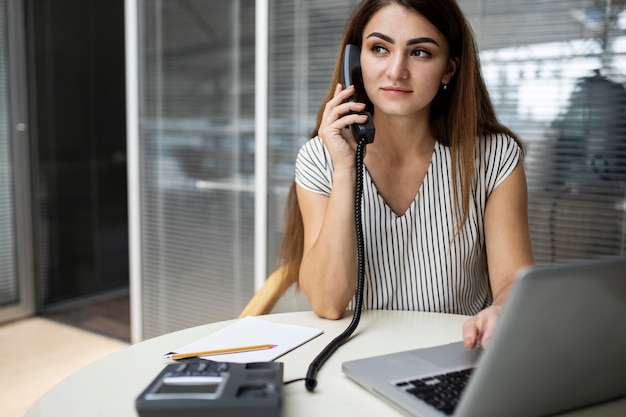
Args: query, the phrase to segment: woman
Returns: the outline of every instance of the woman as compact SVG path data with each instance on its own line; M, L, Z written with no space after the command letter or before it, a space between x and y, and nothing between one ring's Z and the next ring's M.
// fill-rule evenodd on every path
M365 239L365 274L364 307L372 309L398 309L436 311L471 315L463 327L463 340L468 348L487 345L517 270L533 263L527 217L527 193L520 142L510 130L498 123L480 71L471 28L454 0L364 0L357 6L347 24L340 50L348 43L359 45L365 95L358 94L356 103L346 100L356 94L353 85L343 89L339 83L341 60L337 60L332 86L319 112L314 137L303 146L297 157L295 182L288 204L288 220L282 259L319 316L331 319L340 318L354 297L357 282L356 245L354 218L355 174L355 141L346 127L354 123L363 123L368 117L357 112L370 111L376 130L375 141L367 146L364 159L363 232Z

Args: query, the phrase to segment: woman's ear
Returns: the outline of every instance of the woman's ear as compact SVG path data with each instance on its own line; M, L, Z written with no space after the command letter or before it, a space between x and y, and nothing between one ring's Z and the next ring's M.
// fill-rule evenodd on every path
M459 63L459 59L456 57L451 57L449 60L446 70L442 79L442 83L447 85L456 73Z

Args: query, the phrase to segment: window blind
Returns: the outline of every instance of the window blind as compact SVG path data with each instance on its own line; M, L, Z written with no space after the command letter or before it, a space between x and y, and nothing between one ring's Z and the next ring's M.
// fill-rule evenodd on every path
M626 50L624 1L460 0L460 4L473 27L481 55L482 69L499 118L520 136L526 147L525 161L529 190L529 220L536 259L539 265L599 256L624 255L625 228L626 121L623 87L626 71ZM272 264L280 239L286 190L292 178L295 154L314 126L316 112L326 90L345 21L357 1L272 1L270 12L270 105L271 183L269 234L268 266Z
M140 1L140 146L142 291L143 337L148 338L182 328L236 317L253 292L254 195L253 190L254 152L254 0L209 1L201 0Z
M15 220L14 209L13 186L12 149L10 141L9 95L8 90L7 56L6 19L5 2L0 2L0 127L0 307L18 303L20 294L19 290L16 261L14 224Z
M235 317L253 292L254 197L251 187L254 170L254 0L140 1L140 108L141 219L144 316L144 338L201 323ZM624 0L601 2L589 0L458 0L475 30L484 74L500 119L517 133L525 143L531 235L538 264L609 255L624 255L625 225L625 161L622 92L626 70L624 28ZM283 229L285 197L293 178L295 155L314 127L316 112L327 89L343 27L357 0L269 0L268 184L267 251L268 275L273 268Z
M315 120L319 106L328 89L345 22L358 0L271 0L269 13L270 25L269 93L268 102L270 122L268 135L269 139L268 208L268 268L275 266L277 253L281 241L287 192L293 181L295 158L299 148L309 137L315 125Z
M463 1L459 2L466 11L476 33L481 55L483 71L499 117L521 137L526 147L525 163L529 190L529 220L533 246L537 263L549 264L602 256L624 256L625 229L626 129L626 94L624 87L626 68L626 15L623 1L513 1L499 0Z
M267 246L267 260L268 272L275 268L283 233L286 198L294 177L295 158L300 147L309 137L315 125L316 114L328 87L345 22L358 0L269 0L269 81L268 108L269 114L268 187ZM300 292L292 290L276 305L274 312L310 309L308 302Z

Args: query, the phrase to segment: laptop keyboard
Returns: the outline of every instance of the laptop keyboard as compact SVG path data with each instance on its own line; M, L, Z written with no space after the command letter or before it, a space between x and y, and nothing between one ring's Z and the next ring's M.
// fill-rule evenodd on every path
M395 385L406 392L415 396L448 415L452 415L460 398L461 394L467 383L473 370L473 368L462 370L439 375L395 383Z

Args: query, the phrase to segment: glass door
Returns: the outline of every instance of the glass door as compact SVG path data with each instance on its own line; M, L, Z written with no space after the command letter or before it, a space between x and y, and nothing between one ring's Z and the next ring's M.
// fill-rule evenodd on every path
M26 117L26 102L23 18L22 0L0 0L0 323L33 314L34 310L34 291L33 287L30 215L28 154L28 125Z

